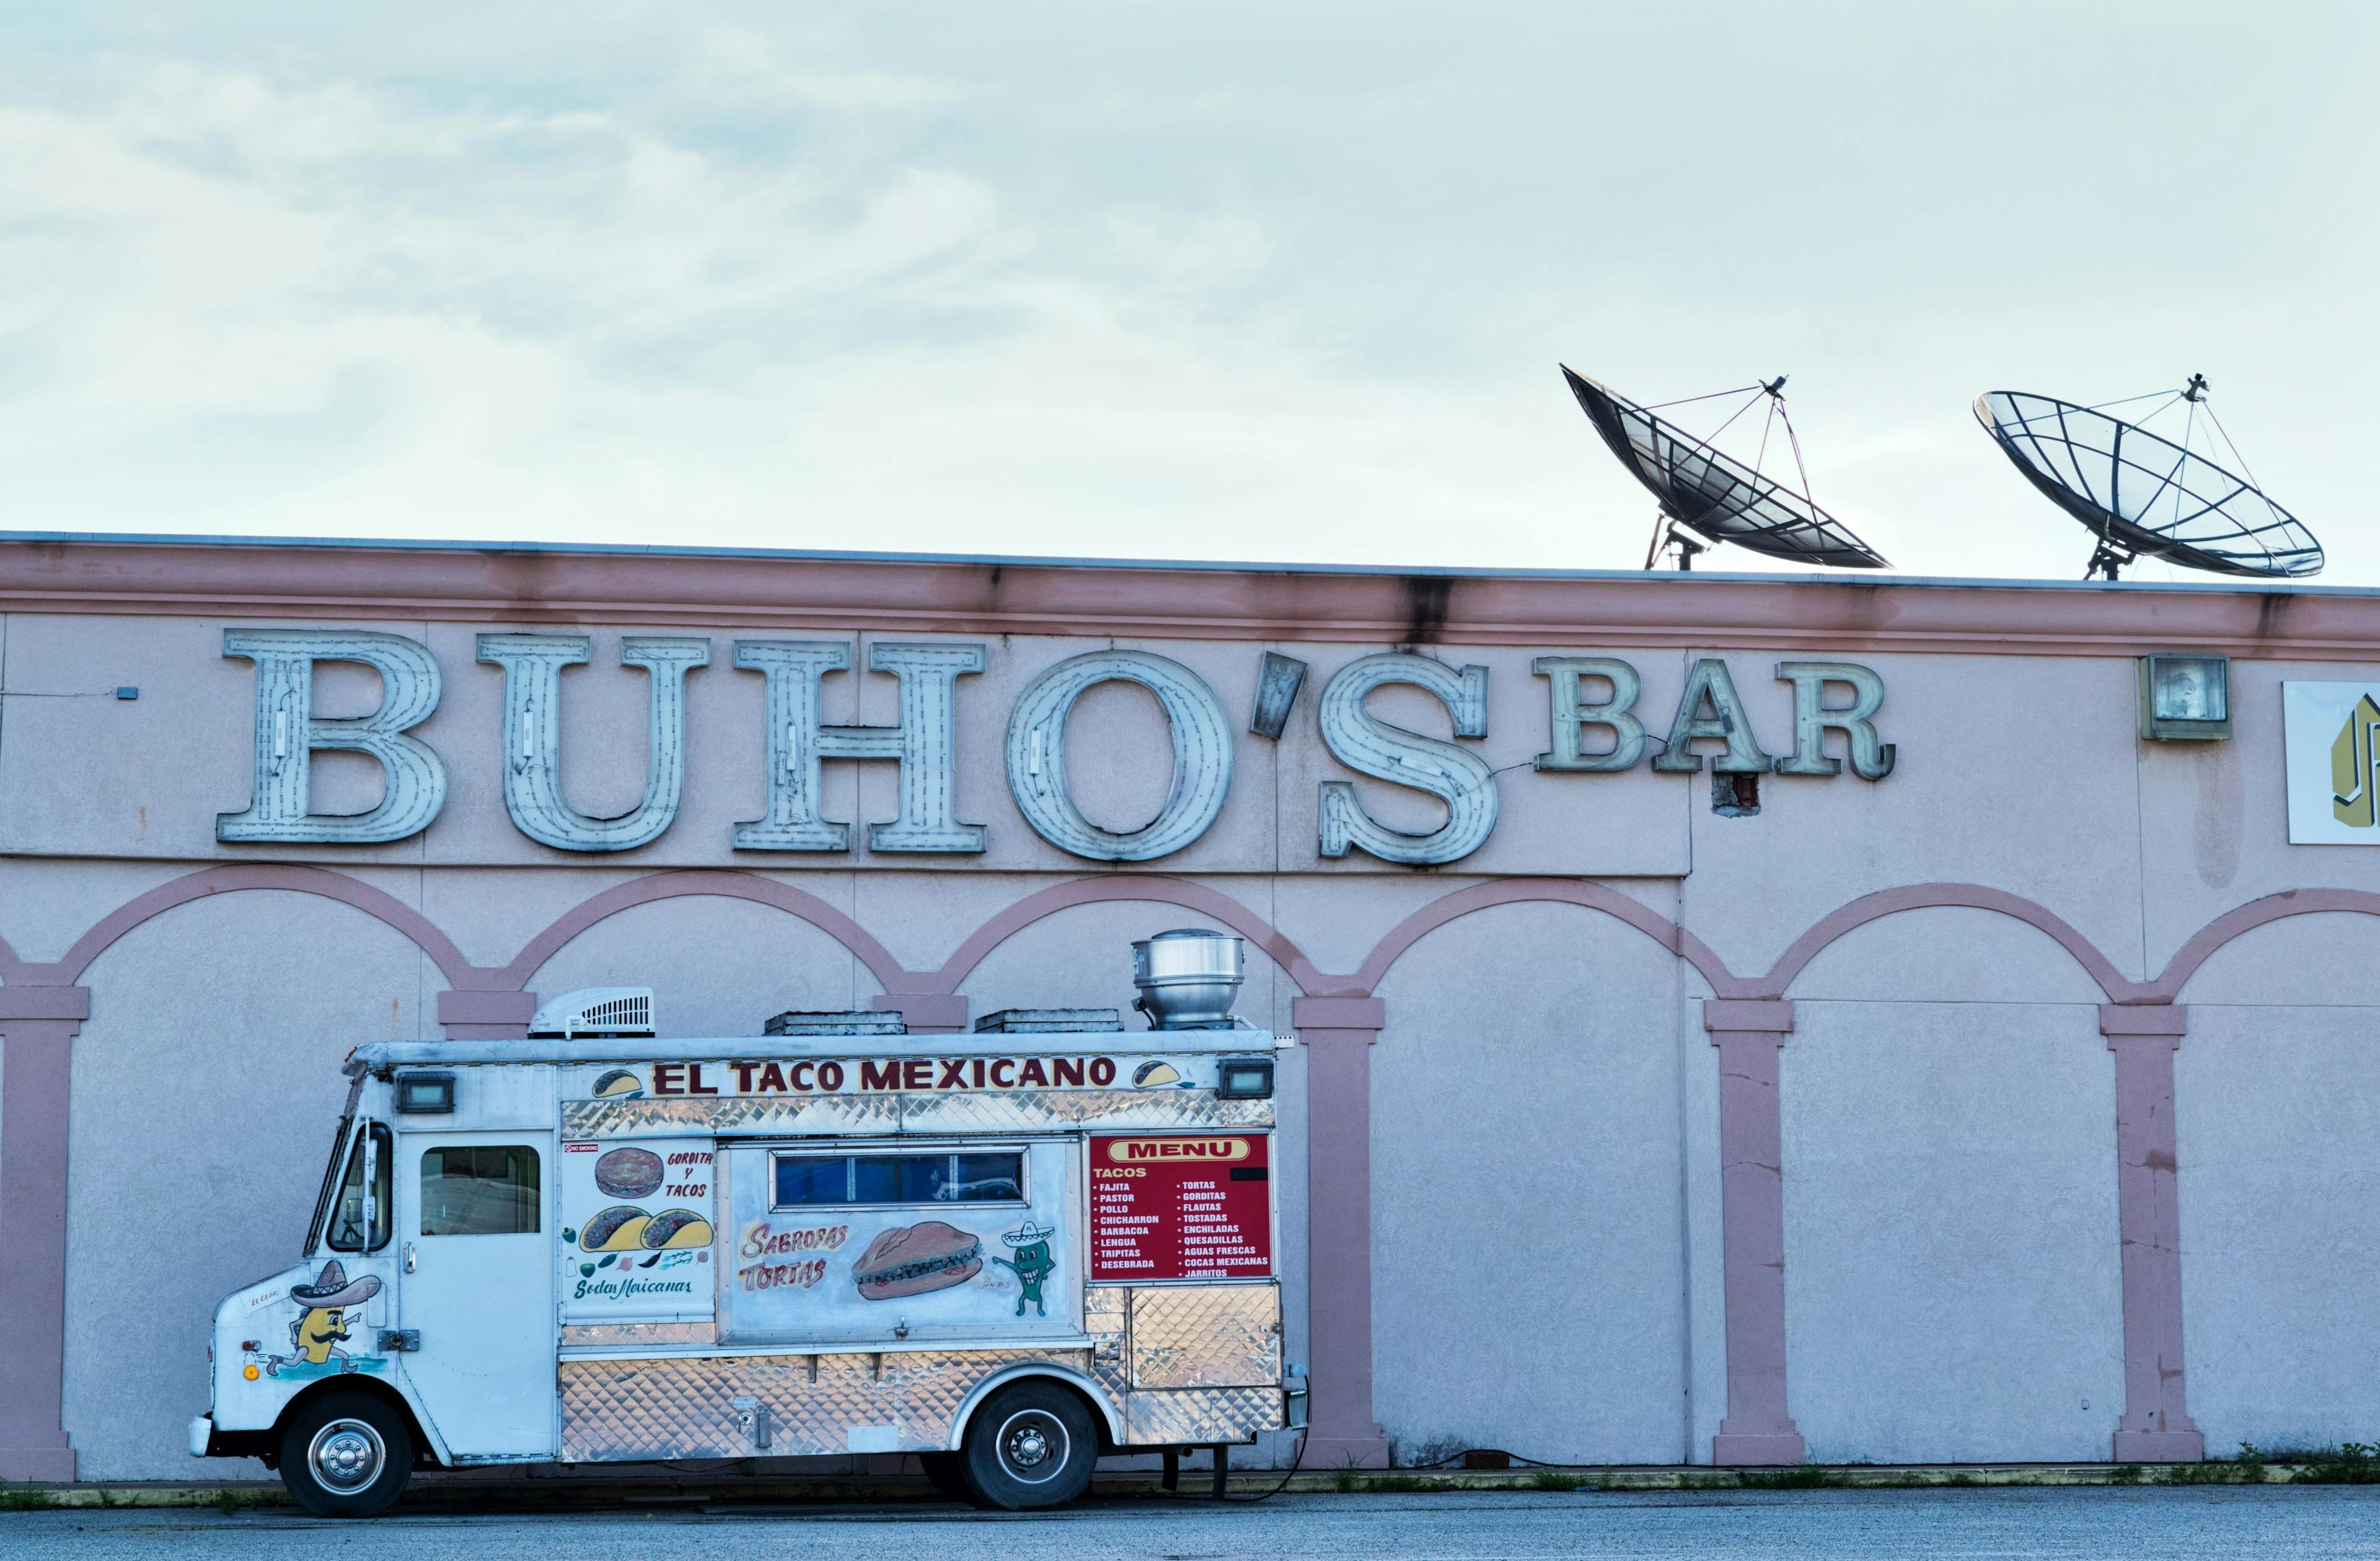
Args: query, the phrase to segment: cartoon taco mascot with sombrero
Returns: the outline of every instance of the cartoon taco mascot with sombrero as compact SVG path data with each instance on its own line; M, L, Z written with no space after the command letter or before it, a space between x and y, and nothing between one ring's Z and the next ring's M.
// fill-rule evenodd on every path
M288 1296L304 1310L291 1327L293 1354L267 1358L266 1373L278 1376L282 1367L303 1363L322 1367L336 1356L342 1374L357 1370L355 1360L340 1346L351 1337L344 1319L344 1311L365 1301L382 1289L382 1279L369 1274L350 1281L336 1259L327 1262L311 1284L294 1286Z
M1047 1316L1043 1297L1044 1285L1056 1265L1048 1241L1057 1228L1038 1224L1028 1216L1018 1230L1004 1233L1000 1239L1016 1253L1014 1260L995 1258L991 1261L1012 1269L1019 1280L1020 1291L1015 1314L1022 1317L1026 1301L1033 1302L1038 1315Z

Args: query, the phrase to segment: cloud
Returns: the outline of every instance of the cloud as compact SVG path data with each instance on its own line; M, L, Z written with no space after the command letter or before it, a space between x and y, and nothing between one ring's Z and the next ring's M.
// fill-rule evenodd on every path
M2115 22L2061 12L1880 29L1853 8L1560 15L1490 6L1463 23L1397 12L1219 8L1196 19L1065 8L1003 18L953 9L823 20L758 6L574 17L505 6L311 20L261 11L1 36L0 473L17 527L360 534L1600 567L1638 561L1652 507L1595 442L1552 371L1559 357L1650 401L1788 371L1818 497L1913 571L2077 573L2086 539L2022 487L1965 412L1987 383L2105 398L2205 369L2258 466L2334 545L2334 579L2380 576L2346 519L2368 508L2353 457L2374 312L2346 278L2374 219L2309 197L2370 175L2350 90L2369 29L2249 74L2220 19L2169 6ZM2125 116L2185 87L2204 115L2126 137ZM1686 115L1665 61L1688 58L1701 96ZM2112 101L2071 99L2068 78L2116 82Z

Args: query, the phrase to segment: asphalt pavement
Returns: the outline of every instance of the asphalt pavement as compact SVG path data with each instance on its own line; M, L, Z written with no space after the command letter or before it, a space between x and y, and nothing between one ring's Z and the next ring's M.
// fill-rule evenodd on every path
M723 1555L789 1558L866 1555L919 1561L991 1554L1005 1561L1063 1557L1346 1557L1693 1556L1704 1561L1782 1557L2070 1558L2380 1557L2380 1487L2035 1488L1681 1493L1471 1492L1405 1494L1289 1494L1260 1504L1103 1499L1046 1515L982 1514L953 1506L852 1507L658 1506L609 1512L397 1512L364 1522L331 1523L270 1508L225 1515L204 1509L86 1509L0 1514L0 1553L14 1561L167 1556L310 1561L348 1555L379 1561L545 1561L556 1555L623 1555L640 1561L715 1561Z

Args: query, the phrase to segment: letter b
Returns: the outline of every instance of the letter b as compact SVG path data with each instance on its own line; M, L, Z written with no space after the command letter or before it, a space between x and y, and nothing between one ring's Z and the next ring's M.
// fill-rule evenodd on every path
M426 828L442 809L446 784L443 762L429 745L404 733L435 712L442 690L440 670L428 647L410 638L374 631L231 628L224 633L224 656L252 659L257 669L251 804L246 811L217 815L216 838L223 842L378 843L404 839ZM323 815L310 811L310 754L319 749L366 753L381 765L386 787L380 805L359 815ZM382 676L383 691L380 708L362 718L315 718L311 705L313 665L322 660L352 661L373 667Z

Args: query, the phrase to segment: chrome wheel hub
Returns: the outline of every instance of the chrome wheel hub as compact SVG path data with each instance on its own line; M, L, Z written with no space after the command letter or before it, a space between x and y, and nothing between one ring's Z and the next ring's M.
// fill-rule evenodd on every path
M320 1482L329 1490L348 1494L369 1485L379 1476L386 1461L386 1450L378 1431L360 1420L342 1419L331 1422L314 1434L308 1450L308 1462Z
M1045 1411L1036 1410L1018 1412L1002 1426L998 1444L1006 1473L1025 1483L1039 1483L1056 1476L1065 1463L1069 1444L1064 1425Z

